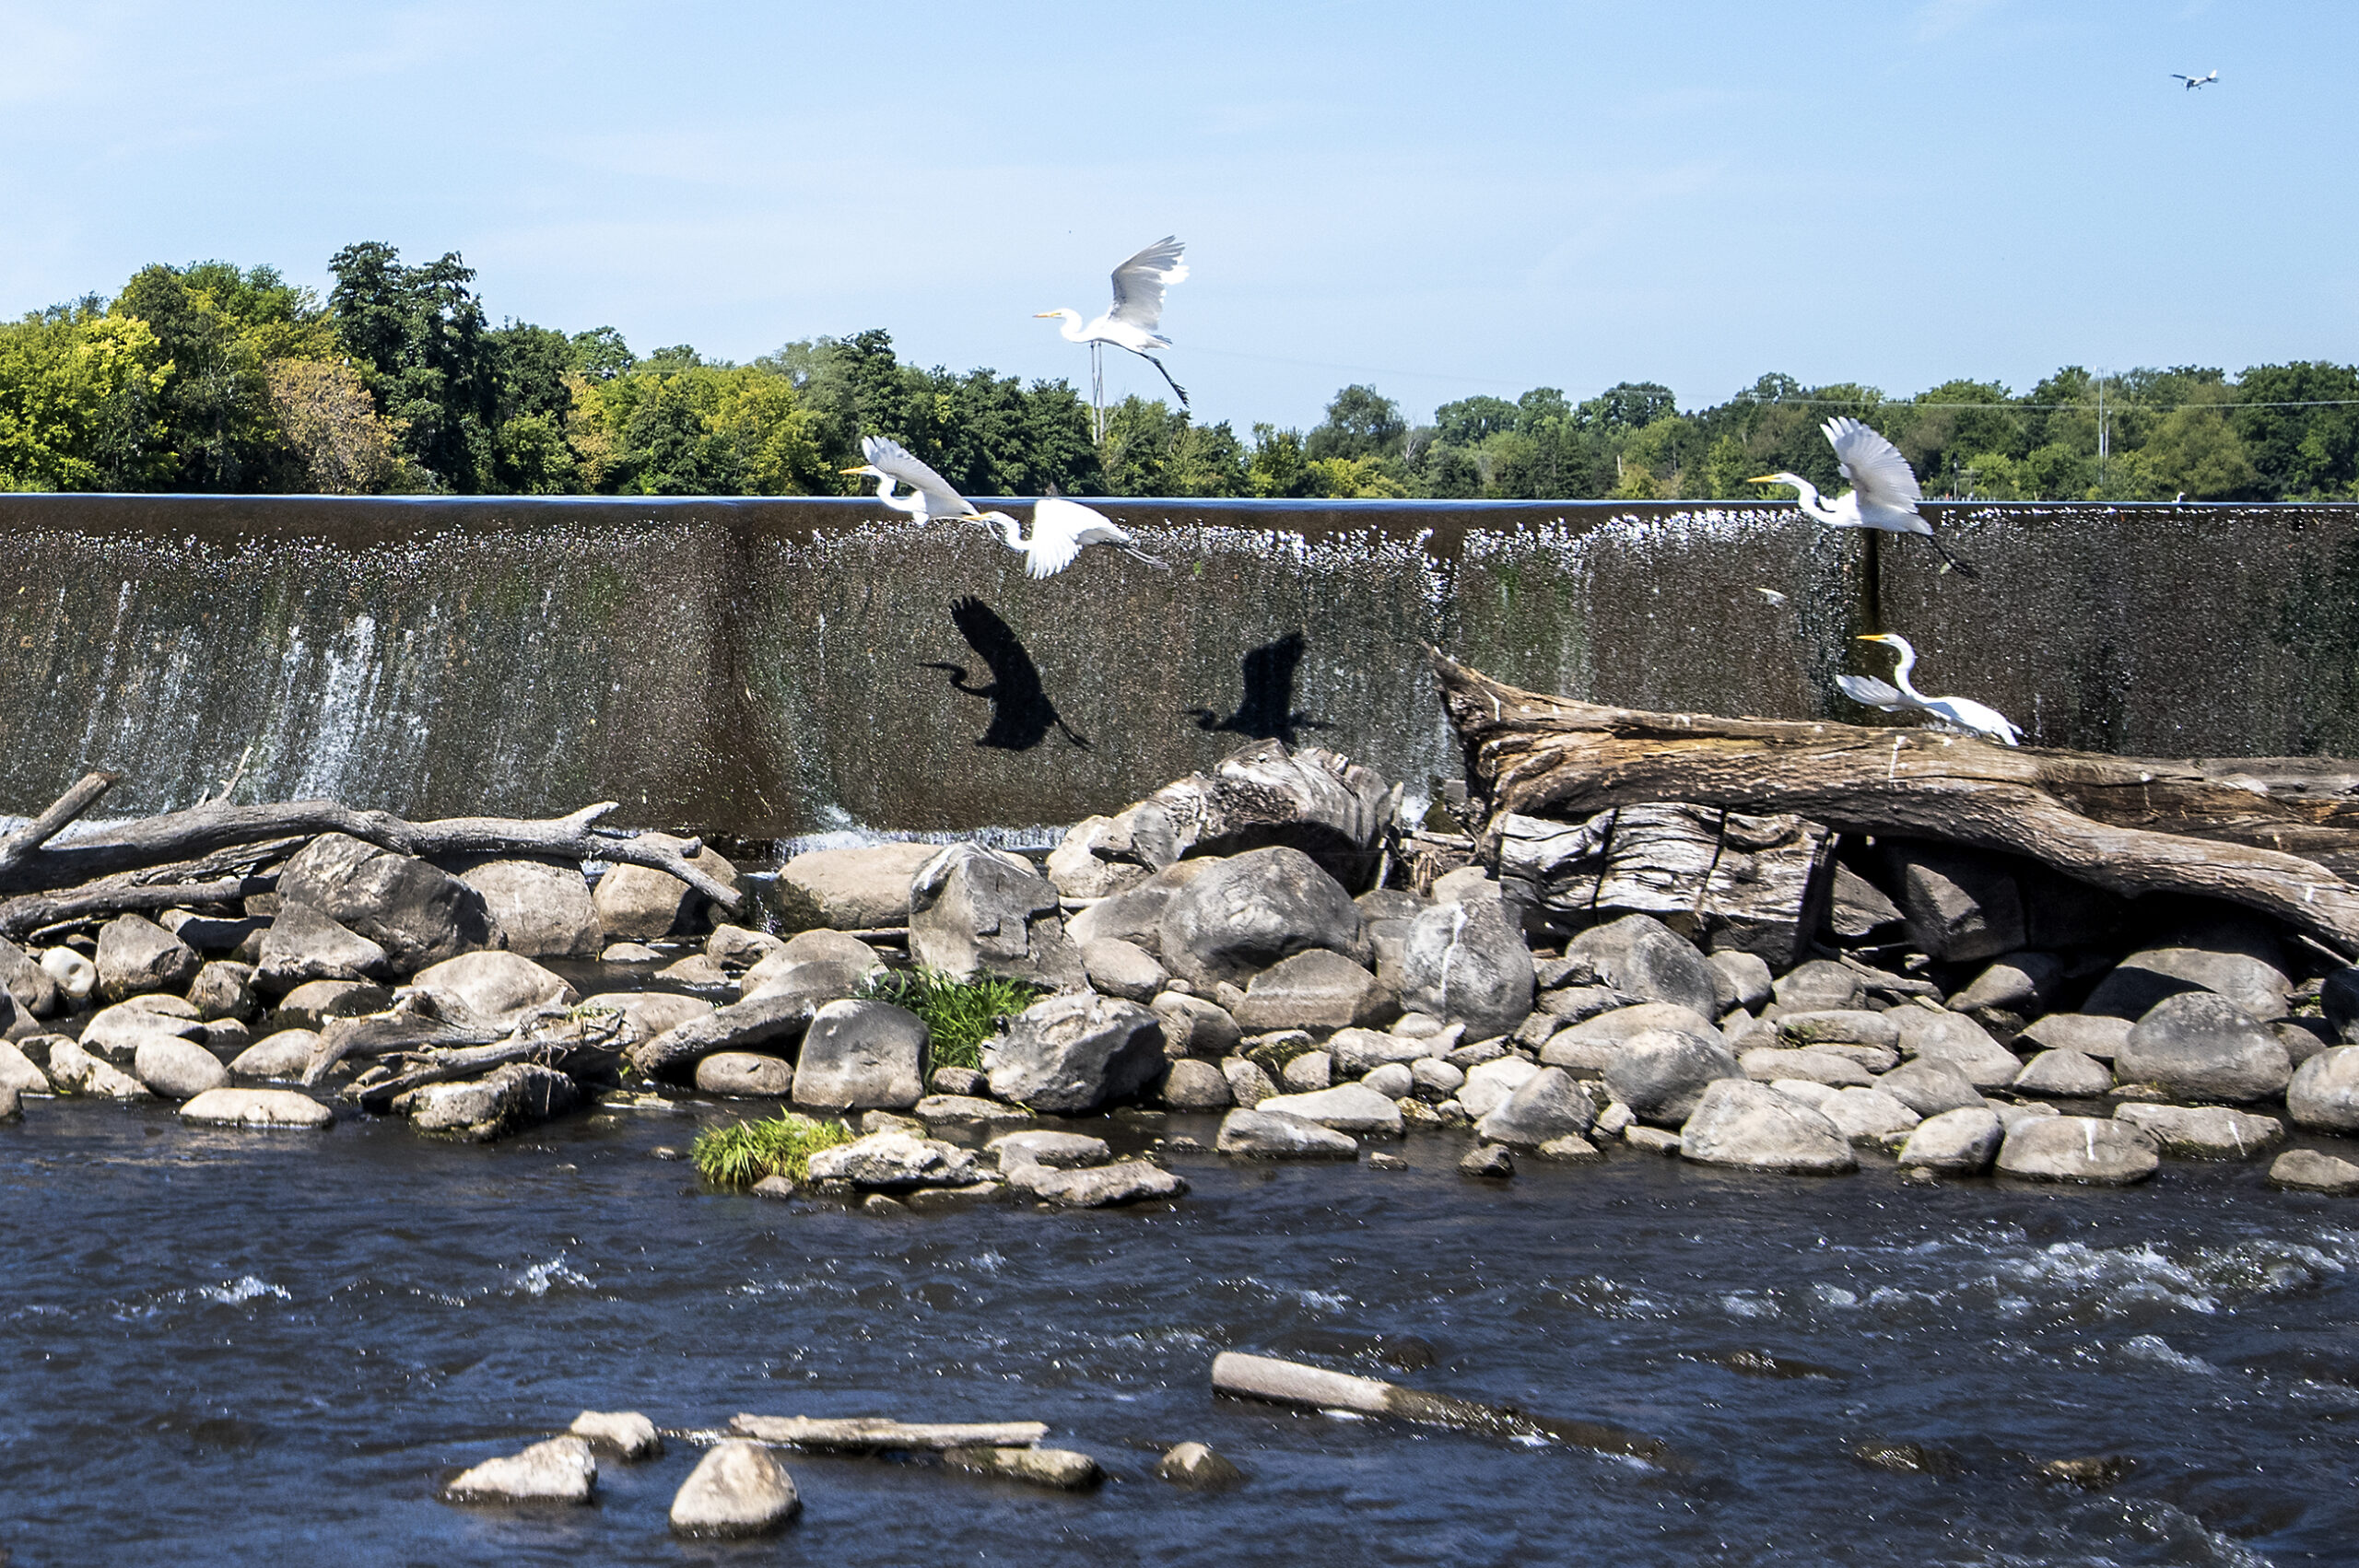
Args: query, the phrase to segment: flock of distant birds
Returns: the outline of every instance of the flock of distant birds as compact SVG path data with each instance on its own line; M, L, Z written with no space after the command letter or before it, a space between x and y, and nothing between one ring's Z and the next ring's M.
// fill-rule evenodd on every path
M878 481L877 500L921 524L940 521L980 525L1024 556L1027 574L1037 580L1060 573L1089 547L1108 548L1165 571L1169 564L1140 548L1130 533L1097 509L1059 496L1046 494L1035 502L1028 537L1018 520L1003 510L980 509L928 464L890 439L874 435L863 438L863 463L841 472ZM1912 467L1894 444L1857 418L1839 415L1821 427L1852 489L1830 500L1801 475L1782 470L1747 482L1791 486L1801 510L1828 527L1923 536L1942 558L1939 572L1974 577L1974 569L1950 551L1918 509L1923 495ZM1062 322L1062 336L1097 350L1107 344L1135 354L1154 364L1186 405L1186 394L1151 350L1172 346L1159 330L1165 289L1188 276L1182 242L1170 236L1126 259L1112 274L1112 304L1093 321L1070 309L1038 313ZM1838 674L1837 685L1854 700L1887 712L1918 711L1934 722L2015 747L2020 731L1996 709L1970 698L1923 695L1910 682L1918 655L1906 638L1880 632L1858 639L1891 647L1897 655L1893 681ZM1774 602L1784 596L1763 589Z

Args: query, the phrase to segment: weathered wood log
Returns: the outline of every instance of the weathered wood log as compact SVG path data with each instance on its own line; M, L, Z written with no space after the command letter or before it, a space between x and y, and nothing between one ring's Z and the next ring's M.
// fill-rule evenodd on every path
M511 1062L530 1061L577 1076L618 1064L620 1052L613 1047L624 1030L626 1019L616 1009L561 1009L551 1007L520 1021L513 1035L493 1043L446 1049L433 1048L400 1054L407 1058L401 1069L386 1077L363 1076L340 1093L369 1109L381 1111L405 1092L432 1083L478 1076ZM303 1082L312 1084L327 1070L322 1059L329 1039L325 1035Z
M208 883L148 884L110 882L107 885L80 888L52 895L28 895L0 902L0 937L14 938L52 926L129 913L145 913L190 905L229 902L276 888L276 876L232 877Z
M2304 767L2268 758L2251 774L2230 763L2125 758L1998 744L1934 731L1625 709L1521 691L1429 649L1447 710L1463 745L1470 785L1484 809L1485 851L1496 857L1499 819L1509 814L1585 819L1614 807L1678 801L1754 813L1793 813L1842 832L1931 839L2031 858L2070 876L2128 896L2166 892L2221 899L2262 911L2344 954L2359 954L2359 890L2310 854L2359 854L2359 799L2345 795L2349 764ZM2307 853L2267 847L2273 837Z
M18 865L89 808L122 778L120 774L99 770L85 776L36 817L0 839L0 882Z
M1027 1421L988 1423L910 1423L881 1418L771 1417L742 1413L732 1418L731 1431L761 1442L809 1449L860 1452L886 1451L940 1451L963 1447L1029 1447L1048 1433L1047 1423Z
M421 856L512 855L574 860L596 859L652 868L675 876L726 909L738 907L739 894L684 859L701 846L693 838L682 848L593 827L616 804L603 802L557 819L457 818L414 824L384 812L358 810L330 800L244 806L216 803L118 825L59 846L39 848L24 855L13 872L0 873L0 889L54 890L100 877L265 839L340 832L401 853Z

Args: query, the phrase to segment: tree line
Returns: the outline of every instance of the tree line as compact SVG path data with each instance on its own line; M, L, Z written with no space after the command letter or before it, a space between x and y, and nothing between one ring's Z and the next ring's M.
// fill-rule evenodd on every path
M1750 478L1782 468L1839 489L1833 454L1816 428L1829 415L1854 414L1895 440L1931 495L1996 499L2248 500L2359 498L2359 368L2319 361L2224 369L2187 367L2103 376L2068 366L2020 395L1997 383L1954 380L1906 399L1852 383L1812 387L1775 373L1719 404L1682 412L1670 388L1629 381L1579 403L1554 388L1449 402L1420 425L1370 385L1344 386L1311 429L1200 423L1160 400L1131 396L1108 410L1102 440L1072 384L904 363L884 330L794 342L745 365L707 358L685 344L638 356L612 327L569 333L512 320L494 327L458 254L412 265L381 242L339 251L324 299L270 269L215 262L144 267L111 298L96 294L0 325L0 490L685 496L846 494L863 435L892 436L972 495L1500 498L1730 498L1765 494Z

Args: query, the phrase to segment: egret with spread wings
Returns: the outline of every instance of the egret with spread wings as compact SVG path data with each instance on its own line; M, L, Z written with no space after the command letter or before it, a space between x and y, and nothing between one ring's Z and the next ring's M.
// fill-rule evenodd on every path
M1127 532L1093 509L1058 497L1043 497L1034 503L1031 537L1024 538L1018 521L1002 510L980 511L972 521L996 528L1007 546L1024 554L1028 576L1045 579L1071 564L1086 547L1101 546L1111 548L1159 569L1169 570L1168 564L1139 548Z
M1907 459L1889 440L1856 418L1841 416L1828 419L1821 429L1836 451L1842 474L1854 488L1831 501L1824 499L1809 481L1788 471L1753 478L1747 483L1789 485L1798 491L1798 506L1828 527L1865 529L1924 536L1942 557L1942 572L1955 568L1963 577L1975 577L1975 569L1950 551L1917 509L1923 494Z
M1166 288L1189 277L1184 244L1175 237L1167 237L1125 260L1111 273L1112 300L1109 311L1087 322L1079 311L1067 308L1036 313L1039 318L1061 320L1061 333L1067 341L1089 344L1092 357L1093 404L1102 427L1103 392L1101 347L1109 344L1144 357L1161 373L1185 408L1189 406L1188 395L1152 350L1171 348L1172 343L1158 330Z
M879 481L878 499L886 506L905 513L920 523L935 519L976 518L979 510L933 469L890 439L872 435L863 438L862 446L866 463L840 471L845 474L874 477ZM896 483L910 486L910 494L897 494Z
M2018 746L2020 732L2015 725L1994 708L1972 699L1954 696L1930 696L1916 690L1910 677L1918 657L1911 644L1896 634L1870 634L1857 638L1895 648L1899 657L1891 685L1869 676L1837 675L1837 685L1854 700L1887 712L1919 711L1945 725L2012 746Z

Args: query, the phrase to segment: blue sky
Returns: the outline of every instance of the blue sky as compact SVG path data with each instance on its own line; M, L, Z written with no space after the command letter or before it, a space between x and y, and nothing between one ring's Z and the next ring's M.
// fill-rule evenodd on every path
M1343 381L1371 380L1417 416L1447 399L1552 384L1581 396L1625 379L1666 381L1687 405L1717 401L1767 369L1910 392L1954 374L2027 385L2054 367L2359 358L2353 90L2359 6L1945 0L1919 4L984 5L28 5L0 0L0 311L12 313L119 284L150 260L266 262L315 287L341 244L384 239L416 260L462 251L491 312L573 330L612 323L640 351L677 342L743 359L794 338L881 325L917 360L1081 380L1086 356L1029 313L1061 305L1102 310L1109 264L1168 231L1188 240L1195 275L1170 295L1171 367L1206 417L1308 425ZM1156 391L1154 371L1133 360L1109 374L1110 391ZM2166 73L2219 68L2220 84L2188 94Z

